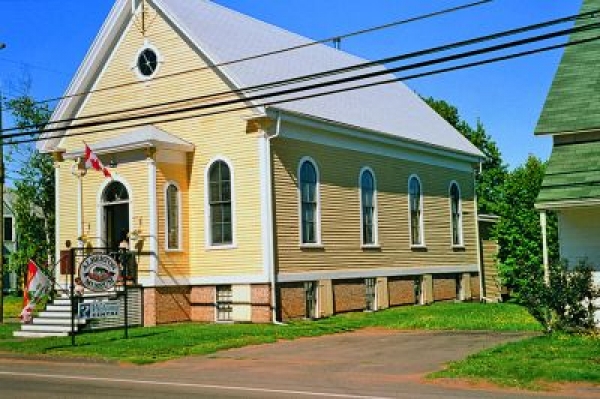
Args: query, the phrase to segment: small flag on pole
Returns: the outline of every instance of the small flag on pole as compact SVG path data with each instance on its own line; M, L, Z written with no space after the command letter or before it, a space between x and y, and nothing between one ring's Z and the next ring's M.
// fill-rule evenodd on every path
M35 308L35 307L41 300L49 295L51 288L51 284L50 280L39 268L33 260L30 260L28 264L26 282L24 290L24 307L20 315L21 323L30 323L32 319L32 312Z
M98 157L84 141L85 149L85 156L84 154L85 164L86 168L91 168L95 170L103 173L106 178L112 178L110 171L106 168Z

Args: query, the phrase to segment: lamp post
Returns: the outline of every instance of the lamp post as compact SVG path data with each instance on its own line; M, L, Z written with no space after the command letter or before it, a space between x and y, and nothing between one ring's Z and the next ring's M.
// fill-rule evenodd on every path
M2 219L2 224L0 227L0 324L4 324L3 312L4 314L4 178L3 143L3 128L2 124L3 100L2 92L0 90L0 216ZM6 43L0 43L0 50L6 47Z

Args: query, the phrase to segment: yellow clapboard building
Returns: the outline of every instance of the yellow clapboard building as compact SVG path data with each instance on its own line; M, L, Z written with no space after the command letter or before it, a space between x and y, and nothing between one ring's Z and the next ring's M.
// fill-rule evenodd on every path
M367 61L256 20L206 0L117 0L57 109L39 150L56 155L57 251L65 248L65 241L96 248L117 248L124 239L138 256L137 282L143 291L143 320L145 325L182 321L221 321L252 322L325 317L335 313L358 310L377 310L399 305L446 300L480 299L477 217L474 176L483 155L402 83L367 85L394 77L382 67L353 68ZM112 173L112 180L90 169L80 178L85 141ZM349 80L333 85L316 84L345 78ZM365 72L377 75L364 80Z

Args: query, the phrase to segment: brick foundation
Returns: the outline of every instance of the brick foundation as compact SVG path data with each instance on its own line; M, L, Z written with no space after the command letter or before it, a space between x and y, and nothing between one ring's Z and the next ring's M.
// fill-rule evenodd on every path
M145 288L143 291L143 304L144 316L143 321L144 327L152 327L157 325L156 308L156 290L153 288Z
M190 303L191 301L191 321L198 322L215 322L215 309L214 305L216 293L216 288L213 286L197 286L191 288Z
M388 280L388 287L389 305L390 307L395 306L415 304L416 301L414 289L414 277L390 277Z
M358 280L338 280L333 282L334 313L340 313L352 311L360 311L365 309L366 303L366 288L364 279Z
M306 317L306 305L304 283L300 282L298 283L284 283L279 285L279 293L278 297L279 301L279 310L280 314L279 316L281 320L288 320L304 318Z
M253 323L267 323L271 322L272 315L271 312L271 285L253 285L251 288L251 295L252 311L251 319Z
M458 275L452 274L441 274L439 275L433 275L433 296L434 301L440 301L457 300L457 292L456 294L457 284L456 280Z
M187 286L178 286L174 287L158 287L156 290L156 324L163 324L176 322L191 321L191 304L190 299L191 287Z

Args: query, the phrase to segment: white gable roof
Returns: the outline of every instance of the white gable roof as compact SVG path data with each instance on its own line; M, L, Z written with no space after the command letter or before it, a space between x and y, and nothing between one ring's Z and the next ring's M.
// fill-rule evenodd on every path
M403 83L398 82L341 93L273 105L268 107L381 133L414 142L418 142L481 158L481 152L434 111ZM308 39L226 8L207 0L153 0L154 4L215 64L222 63L313 42ZM317 44L308 47L220 67L235 86L243 88L354 65L367 61L322 44ZM321 92L389 78L394 75L384 75L383 77L291 95L263 100L267 102ZM126 0L118 0L108 20L117 18L115 13L127 13ZM384 69L382 66L340 75L326 80L356 75ZM290 86L304 86L315 81ZM275 91L279 89L270 89L265 92Z
M95 143L93 146L93 150L96 154L101 155L107 153L112 153L116 150L123 151L128 151L153 147L163 149L185 152L193 152L195 147L194 145L171 134L161 130L151 125L147 125L122 135ZM83 149L66 154L64 158L76 158L84 155L85 150Z

